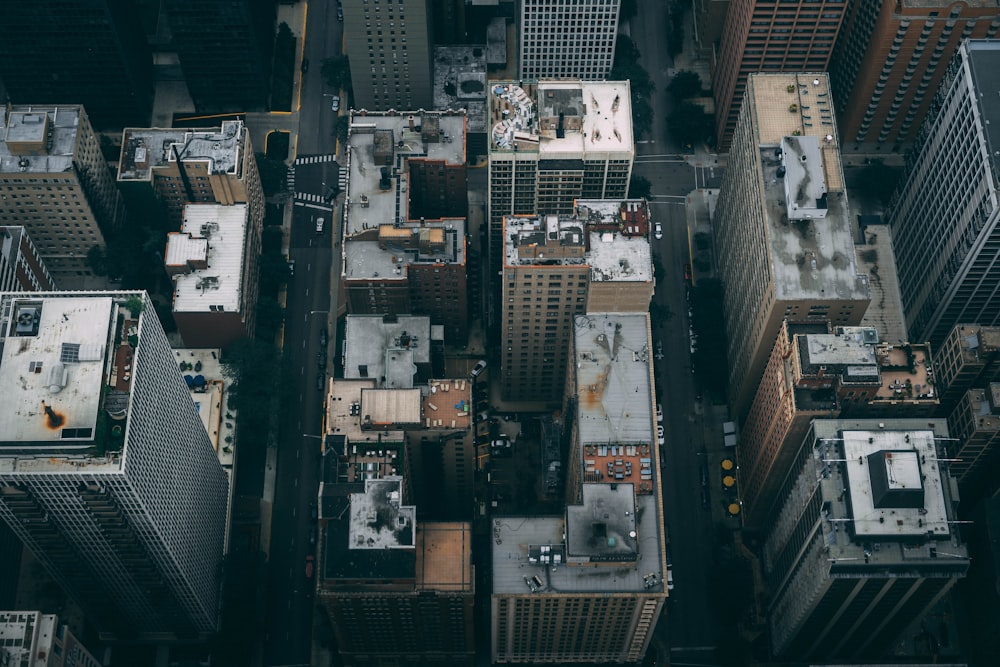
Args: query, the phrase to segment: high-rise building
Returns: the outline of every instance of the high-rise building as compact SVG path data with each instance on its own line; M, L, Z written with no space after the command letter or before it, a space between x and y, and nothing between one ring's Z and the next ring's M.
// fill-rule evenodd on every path
M73 280L93 273L88 261L88 252L95 247L105 247L105 234L123 224L126 208L102 154L99 141L82 106L8 106L0 108L0 130L4 134L0 143L0 225L21 225L27 229L51 273L66 286Z
M60 624L59 616L35 611L0 611L0 664L20 667L28 665L32 667L99 667L103 665L80 642L65 624Z
M772 651L779 657L796 660L845 659L864 661L881 656L906 628L920 619L967 572L970 562L965 544L954 527L956 498L952 496L950 475L938 443L950 435L943 419L819 420L815 420L801 443L789 475L782 485L781 508L771 522L763 543L763 573L772 594L769 616Z
M502 235L502 220L507 215L572 214L577 199L623 199L627 196L634 155L629 86L628 82L589 82L569 80L534 83L493 83L488 96L490 118L488 207L490 262L500 270L505 244Z
M827 70L847 4L841 0L808 0L792 3L769 0L732 0L729 5L713 71L713 84L716 114L718 150L728 149L737 125L747 87L747 77L753 72L823 72ZM818 104L812 108L818 128L824 110ZM825 112L833 112L831 104Z
M520 15L520 54L519 77L523 79L562 78L575 78L589 80L603 80L612 69L619 20L620 0L521 0Z
M993 194L1000 182L994 167L995 152L1000 151L1000 109L989 99L1000 86L1000 76L993 78L1000 69L1000 40L967 40L959 49L940 84L932 111L928 114L907 161L907 169L888 215L898 269L899 285L910 339L927 340L937 348L954 325L961 323L975 323L982 326L1000 326L1000 300L994 297L1000 286L1000 273L995 268L1000 256L1000 205Z
M0 16L0 73L12 101L17 104L82 105L86 108L92 123L101 130L149 122L153 99L153 61L136 3L117 0L13 0L4 3Z
M567 399L564 412L571 428L565 513L555 516L493 516L492 521L491 655L493 663L641 663L666 600L668 571L654 418L653 370L648 313L588 313L575 318Z
M971 388L986 388L990 383L1000 381L1000 327L984 327L972 324L956 324L945 338L935 354L936 387L940 397L942 416L947 416Z
M258 292L258 268L261 228L251 228L248 205L188 204L184 210L184 218L180 231L168 233L165 254L166 271L174 283L172 313L179 333L186 346L199 348L212 347L224 348L239 338L253 336Z
M982 388L976 388L968 390L948 417L949 430L954 439L947 443L946 451L951 461L950 466L951 472L958 479L964 502L976 500L988 495L994 495L998 486L996 477L997 464L1000 459L1000 383L993 382Z
M42 291L55 289L55 284L34 244L23 226L0 226L0 292L17 291Z
M430 3L433 40L434 45L457 45L466 43L466 0L435 0Z
M731 0L694 0L693 4L694 24L693 42L699 54L706 60L710 60L715 49L717 49L722 37L728 10Z
M468 323L466 219L468 208L465 151L465 113L449 112L382 113L352 112L348 143L348 186L343 225L344 231L342 275L348 311L353 314L428 315L434 324L444 325L446 340L463 345L468 335Z
M831 331L826 323L796 324L785 322L782 326L740 433L738 448L740 492L744 527L756 530L767 524L803 437L813 419L868 416L884 418L933 416L939 403L934 391L929 348L924 344L890 344L882 341L873 327L839 327Z
M433 109L432 47L430 3L426 0L398 0L394 2L370 2L366 0L342 0L345 28L353 37L345 42L349 59L355 109L382 111L393 109Z
M725 291L724 306L728 346L730 404L741 419L751 400L783 321L829 321L834 326L859 325L870 300L867 277L857 271L851 220L826 74L750 74L730 153L729 164L720 189L714 224L717 261Z
M0 516L87 616L88 620L108 639L197 639L213 633L218 627L220 574L227 515L228 483L152 305L143 292L52 292L44 293L9 293L0 297L2 355L0 359L0 384L7 389L0 411Z
M619 312L648 312L654 286L651 249L648 239L648 208L643 200L580 202L576 215L508 216L504 224L504 237L507 243L502 271L501 383L503 395L508 399L561 402L565 388L565 374L575 316L588 311Z
M213 203L222 205L249 204L248 228L255 231L258 237L257 245L248 249L251 254L259 254L259 236L265 213L264 195L249 131L242 121L224 121L220 127L197 129L131 128L124 129L117 181L126 199L147 211L160 211L166 217L161 226L168 231L180 231L185 207L193 203Z
M962 3L927 0L893 2L879 1L845 3L845 17L831 64L831 81L837 106L838 125L844 144L897 150L913 140L934 99L934 95L952 57L963 38L992 38L1000 27L1000 6L994 1Z
M177 52L191 98L199 112L252 111L267 109L269 103L276 11L276 3L266 0L230 0L224 3L213 0L163 0L162 9L168 19L173 47Z

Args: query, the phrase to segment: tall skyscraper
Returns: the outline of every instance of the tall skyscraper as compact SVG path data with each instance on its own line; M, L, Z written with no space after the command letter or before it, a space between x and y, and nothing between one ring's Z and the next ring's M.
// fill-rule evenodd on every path
M13 103L20 104L81 104L86 108L92 123L100 129L120 128L127 125L148 123L153 103L153 62L136 3L123 0L10 0L0 10L0 73Z
M717 144L720 151L728 149L736 128L747 86L747 75L756 72L822 72L827 70L844 14L846 3L842 0L808 0L792 3L775 0L732 0L729 5L713 73L713 84L716 114Z
M0 226L0 292L15 291L42 291L55 289L55 284L38 251L24 227L20 226Z
M587 80L604 80L612 68L619 18L620 0L521 0L520 15L520 54L519 77L523 79L558 78L577 78Z
M575 315L590 311L648 312L654 286L651 248L648 240L649 212L644 200L581 202L576 215L506 216L503 235L506 242L502 272L501 384L503 395L510 400L533 400L561 403L565 387L565 376Z
M66 287L79 276L93 274L86 257L92 248L105 246L105 234L124 222L125 208L113 176L102 155L99 142L82 106L9 106L0 108L0 130L4 134L0 143L0 225L23 225L30 234L49 270Z
M224 3L213 0L163 0L163 10L168 17L173 47L177 52L190 94L199 112L252 111L266 109L269 103L276 11L276 4L269 0L230 0Z
M949 430L954 439L948 442L946 450L949 458L955 459L950 465L952 473L959 481L963 501L971 503L986 496L995 494L1000 483L996 479L997 464L1000 459L1000 383L993 382L982 388L976 388L968 390L948 417Z
M991 383L1000 381L1000 327L984 327L973 324L958 324L953 327L935 353L936 388L941 400L941 416L947 416L970 388L984 388Z
M654 402L651 336L648 313L590 313L576 317L573 329L571 375L564 413L571 433L567 480L567 507L557 516L493 516L492 521L491 655L493 663L641 663L667 596L667 568L658 449L654 433Z
M58 616L54 614L45 614L35 611L0 611L0 663L11 667L29 665L33 667L99 667L103 665L82 645L65 624L61 624Z
M345 209L342 278L350 314L428 315L434 324L444 325L447 341L462 344L467 340L469 322L467 276L466 218L468 211L465 148L465 112L418 112L410 113L354 113L348 140L348 183Z
M769 617L773 653L789 660L843 659L862 662L880 656L907 627L921 618L967 572L970 560L965 546L954 526L957 499L952 496L950 476L937 442L948 439L948 430L942 419L882 419L878 420L815 420L802 442L791 471L782 486L782 508L771 523L763 544L764 574L772 594Z
M1000 257L1000 204L994 194L1000 182L996 173L996 155L1000 148L1000 108L991 100L1000 86L1000 40L967 40L958 50L936 94L934 108L928 115L907 160L907 170L888 213L898 270L899 284L909 338L928 341L937 347L956 323L973 323L983 326L1000 326L1000 299L996 298L1000 277L996 267Z
M962 40L966 38L992 38L1000 27L1000 7L994 2L953 3L945 0L889 2L878 1L846 3L846 14L831 64L831 78L842 140L848 145L897 150L914 139L949 63Z
M0 384L7 389L0 409L0 516L80 607L105 639L196 639L213 633L218 626L220 572L227 517L228 483L148 296L141 292L45 292L0 295Z
M394 109L434 109L433 97L431 17L428 0L398 0L394 2L370 2L366 0L342 0L345 30L353 36L345 42L349 59L355 108L378 111Z
M725 290L724 301L728 347L730 404L741 419L754 393L783 321L829 321L833 326L858 325L871 299L867 279L857 271L850 210L847 200L827 75L818 74L750 74L730 153L728 166L720 189L714 227L718 266Z

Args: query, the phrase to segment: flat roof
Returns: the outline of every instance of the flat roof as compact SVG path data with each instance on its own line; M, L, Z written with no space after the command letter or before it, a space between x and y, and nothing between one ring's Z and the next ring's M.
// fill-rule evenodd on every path
M189 387L191 397L221 464L225 467L231 467L234 462L233 444L235 440L238 413L228 391L230 383L222 369L221 358L221 350L214 348L174 348L174 357L178 364L184 363L186 367L180 371L187 382L190 377Z
M972 39L967 41L959 48L964 48L968 55L970 73L973 79L974 98L977 105L980 119L979 123L985 136L987 144L986 156L991 162L994 184L999 180L997 173L1000 163L996 153L1000 148L1000 111L994 103L986 103L986 99L993 99L1000 91L1000 43L992 39Z
M380 315L347 315L345 322L345 336L344 374L346 379L374 378L381 387L389 389L412 388L418 364L428 364L430 360L430 319L426 316L403 315L387 319Z
M421 410L424 419L423 428L430 430L468 429L472 424L473 414L471 408L472 404L471 397L472 390L471 383L464 379L431 379L427 386L427 390L423 393Z
M355 550L370 550L415 549L416 506L403 505L403 477L391 476L378 479L365 480L364 493L350 493L350 529L348 549Z
M361 389L361 413L362 423L371 426L389 426L406 424L412 425L421 423L421 391L417 389L372 389Z
M9 444L35 445L41 450L79 446L81 441L93 442L109 360L109 346L113 345L115 301L111 296L62 296L50 298L13 295L10 321L6 325L0 359L0 386L5 387L5 398L0 404L0 438Z
M567 506L566 555L567 562L634 562L638 556L638 534L636 528L636 498L634 485L627 483L591 483L582 485L582 504Z
M384 224L347 240L344 247L343 275L348 279L408 280L410 265L415 264L464 264L466 260L466 221L461 218L450 218L445 220L420 223L405 223L398 225Z
M178 157L185 162L205 162L209 174L238 174L244 148L245 129L242 120L222 121L221 127L197 129L151 128L126 128L123 132L123 139L118 174L118 181L146 181L151 179L155 169L177 162Z
M873 328L849 327L836 334L806 334L801 337L806 344L802 347L803 359L803 366L846 365L877 365L874 345L879 342L877 331Z
M908 340L900 293L890 228L885 224L865 225L865 243L856 245L856 256L859 270L862 274L878 276L878 280L868 281L872 298L862 320L863 325L876 327L882 339L890 341Z
M416 586L418 590L425 590L472 593L475 589L471 555L472 543L471 524L464 522L421 522L416 533Z
M0 106L0 154L0 173L58 173L69 171L72 167L76 148L82 107L78 105L15 105L10 107ZM32 143L44 141L46 145L41 155L23 155L13 152L8 142L27 142Z
M240 311L248 210L247 204L222 205L214 204L188 204L184 207L181 231L169 233L165 256L166 266L190 266L190 262L207 263L207 268L190 269L187 273L173 275L174 290L173 311L178 312L207 312L211 310Z
M505 265L511 266L539 264L544 265L583 265L587 263L586 252L586 237L584 223L572 216L558 215L535 215L531 216L504 216L505 252Z
M436 109L466 109L467 129L469 133L485 133L487 128L486 81L486 45L455 46L437 46L433 48L434 66L434 104Z
M587 154L634 154L629 81L542 80L537 82L493 82L490 87L491 133L489 144L491 151L536 150L545 157L580 156L586 159Z
M591 281L596 282L650 282L653 278L651 246L646 236L627 236L612 232L590 232L588 260L591 270Z
M347 204L344 219L346 239L370 229L408 222L408 175L404 162L411 159L442 161L451 165L463 165L465 161L466 116L461 110L453 112L351 112L347 151ZM383 166L386 170L387 181L383 181ZM428 127L424 128L424 119L428 119Z

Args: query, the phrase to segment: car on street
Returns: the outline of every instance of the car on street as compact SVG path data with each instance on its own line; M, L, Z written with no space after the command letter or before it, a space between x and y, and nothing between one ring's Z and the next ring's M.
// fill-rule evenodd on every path
M692 276L692 271L690 263L685 263L683 267L684 269L684 279L690 281Z
M311 579L313 575L314 569L314 556L310 554L306 557L305 564L305 576L307 579Z
M317 375L316 381L316 385L317 391L324 392L325 382L325 373L321 373Z
M668 566L667 571L667 587L668 591L674 591L674 580L672 571L672 567Z
M663 413L662 404L657 404L656 409L656 422L661 423L664 421L664 417Z
M315 526L311 526L309 532L309 545L315 545L317 537L317 530Z
M301 63L300 69L302 73L304 73L308 72L310 62L308 58L304 58Z
M325 348L317 354L317 366L321 371L325 371L325 369L327 362L327 358Z
M324 229L324 224L325 222L323 217L317 217L315 225L316 233L321 234Z
M665 433L664 428L662 424L657 424L657 439L658 443L662 448L665 444Z
M660 222L656 222L654 226L654 235L657 240L663 239L662 225Z
M327 203L331 203L335 198L338 192L336 185L331 185L327 190L324 199Z
M472 369L470 373L470 377L475 378L482 374L487 366L487 360L479 360Z
M288 260L289 275L292 276L294 275L295 261L294 259L292 259Z
M328 340L327 332L326 328L321 328L319 335L319 341L320 345L326 347Z
M339 111L340 105L340 97L337 95L333 95L331 98L331 109L335 112Z
M318 516L318 507L316 503L312 503L310 506L310 517L313 521L317 520Z
M337 17L338 21L343 21L343 17L344 17L342 8L338 7L337 12Z

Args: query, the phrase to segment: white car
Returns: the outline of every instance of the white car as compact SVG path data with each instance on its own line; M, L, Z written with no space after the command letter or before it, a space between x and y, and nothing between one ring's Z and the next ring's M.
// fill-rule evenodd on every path
M340 103L340 97L334 94L331 98L331 109L335 112L339 111Z
M656 421L659 423L663 422L664 418L661 404L657 404L656 409Z
M660 222L656 222L654 228L654 235L657 240L659 240L663 238L662 226Z
M485 360L481 360L476 363L470 374L470 378L475 378L479 376L483 372L487 366L487 362Z
M661 447L665 445L665 433L664 428L662 424L657 424L657 439L658 443Z
M324 229L324 217L317 217L315 225L316 233L322 233Z

